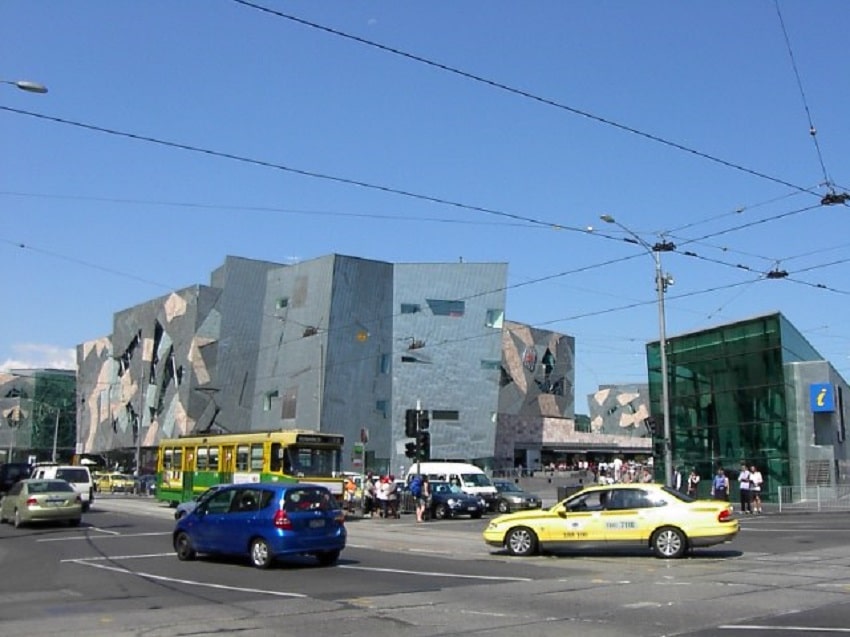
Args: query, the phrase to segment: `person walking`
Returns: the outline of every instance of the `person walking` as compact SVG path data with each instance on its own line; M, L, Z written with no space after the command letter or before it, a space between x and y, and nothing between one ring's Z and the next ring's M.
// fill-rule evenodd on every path
M376 488L373 474L369 472L364 480L362 492L363 502L363 515L372 518L377 507L376 502Z
M748 514L752 514L752 506L750 493L751 479L750 472L746 464L742 462L738 476L739 493L741 509L742 513Z
M417 522L424 522L430 498L430 484L427 476L422 476L419 480L418 491L417 493L413 493L416 503L416 516Z
M762 514L762 504L760 495L763 483L763 477L761 473L754 464L750 468L750 484L751 510L756 514Z
M698 490L698 486L700 481L700 477L695 468L693 468L689 475L687 482L687 494L692 497L697 499Z
M729 480L724 471L723 468L718 468L716 473L712 481L711 495L713 499L718 500L729 501Z

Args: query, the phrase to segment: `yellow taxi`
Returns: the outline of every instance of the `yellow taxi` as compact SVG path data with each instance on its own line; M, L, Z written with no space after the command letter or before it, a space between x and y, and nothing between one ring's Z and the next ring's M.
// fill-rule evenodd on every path
M739 532L739 524L728 502L696 499L662 485L641 483L602 485L587 487L550 508L518 512L493 518L482 535L488 545L506 549L511 555L526 556L545 551L567 551L592 548L597 550L603 547L632 548L649 548L660 558L679 558L692 548L711 546L731 541Z
M97 490L102 493L130 493L133 489L134 482L132 477L118 473L106 473L98 475L95 481Z

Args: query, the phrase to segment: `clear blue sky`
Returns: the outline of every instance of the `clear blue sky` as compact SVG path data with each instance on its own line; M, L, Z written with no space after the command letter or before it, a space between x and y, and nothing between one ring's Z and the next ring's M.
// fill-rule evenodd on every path
M4 305L0 327L1 367L73 366L73 347L111 332L113 313L185 286L209 283L209 273L231 255L286 263L336 253L394 262L508 262L508 318L572 335L576 338L576 400L579 413L598 384L646 381L645 345L659 334L652 256L599 216L608 213L650 244L663 235L679 249L663 255L663 267L676 278L666 297L668 336L779 309L845 377L850 376L850 279L850 207L818 205L823 194L850 191L850 85L847 81L850 3L840 0L663 1L428 2L258 2L289 19L231 1L65 2L6 0L0 8L0 79L41 81L50 91L42 96L0 85L0 207L0 264ZM787 279L764 278L773 269L788 271Z

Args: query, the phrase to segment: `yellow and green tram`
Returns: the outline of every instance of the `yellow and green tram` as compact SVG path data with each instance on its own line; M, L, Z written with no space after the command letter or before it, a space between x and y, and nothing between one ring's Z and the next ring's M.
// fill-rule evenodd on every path
M344 440L343 435L303 430L277 430L234 434L207 434L183 436L179 438L161 440L158 450L156 498L174 505L189 500L211 486L219 484L281 481L318 483L325 486L341 500L343 491L342 452Z

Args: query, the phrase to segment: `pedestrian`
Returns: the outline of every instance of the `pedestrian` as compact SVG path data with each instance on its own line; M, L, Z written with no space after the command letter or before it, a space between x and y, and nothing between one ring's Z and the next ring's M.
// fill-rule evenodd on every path
M711 495L713 499L727 501L729 500L729 480L724 471L723 468L718 468L712 482Z
M352 476L347 476L345 480L344 485L345 508L348 513L353 513L355 504L354 503L357 486Z
M673 481L672 486L677 492L682 492L683 477L680 468L675 468L673 474L672 479Z
M376 506L376 487L373 474L369 471L363 484L363 512L364 516L373 517Z
M687 482L687 494L692 497L697 499L698 490L698 486L700 481L700 477L697 472L696 468L693 468L689 475Z
M752 507L750 491L751 481L750 472L746 464L742 462L738 476L739 491L741 508L742 513L748 514L752 514Z
M418 493L413 494L416 499L416 514L417 522L424 522L430 501L430 484L427 476L422 476L418 488Z
M376 486L376 501L379 508L379 513L380 517L385 518L388 516L388 506L389 484L388 476L384 475L380 477L380 478Z
M761 473L754 464L750 468L750 485L751 505L754 514L762 514L762 504L760 495L763 483L763 477Z

